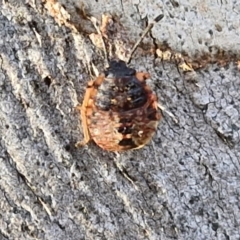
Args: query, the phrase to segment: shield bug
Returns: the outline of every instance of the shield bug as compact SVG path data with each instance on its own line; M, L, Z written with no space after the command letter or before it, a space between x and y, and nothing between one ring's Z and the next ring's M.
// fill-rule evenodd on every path
M160 21L164 15L160 15L146 28L139 40L134 46L130 54L128 61L116 60L109 61L108 67L94 80L88 82L83 102L80 108L84 140L76 144L77 147L87 144L92 139L99 146L103 149L109 151L123 151L131 149L137 149L143 147L150 141L156 130L159 122L161 118L161 114L158 108L157 97L146 83L146 79L150 77L149 73L138 72L134 69L127 66L131 59L131 57L144 37L152 29L154 22Z

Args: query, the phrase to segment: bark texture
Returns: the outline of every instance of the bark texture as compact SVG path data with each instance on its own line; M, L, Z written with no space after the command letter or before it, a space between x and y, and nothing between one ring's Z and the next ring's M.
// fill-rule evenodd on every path
M178 1L170 0L128 1L120 0L78 1L0 0L0 207L0 239L72 239L139 239L240 239L240 75L238 67L240 22L240 3L236 1ZM102 52L90 41L89 34L96 31L87 17L91 15L100 20L103 13L114 15L114 26L111 37L117 56L123 59L138 38L147 23L163 12L164 18L152 30L137 50L130 65L140 71L148 71L151 75L149 83L157 94L161 104L174 115L177 122L165 112L152 143L142 149L118 154L104 151L93 143L77 150L73 145L83 137L79 113L73 109L82 101L87 81L92 78L89 66L94 63L101 72L104 60Z

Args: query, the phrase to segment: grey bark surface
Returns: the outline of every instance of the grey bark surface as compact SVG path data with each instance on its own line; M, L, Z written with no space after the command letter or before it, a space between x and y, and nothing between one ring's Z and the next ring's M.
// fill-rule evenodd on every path
M174 51L180 53L187 53L189 57L209 53L214 49L219 49L239 55L240 13L240 4L236 1L141 1L59 1L78 30L74 31L65 24L59 24L46 7L46 1L0 0L0 215L0 239L180 239L240 239L240 109L240 74L236 62L230 62L223 66L213 63L195 71L184 73L172 61L163 61L152 54L145 54L138 48L130 65L140 71L148 71L151 75L149 82L157 94L160 103L177 118L178 123L165 114L151 143L143 148L119 154L106 152L92 142L83 148L75 149L74 144L83 138L80 115L73 108L82 101L87 81L91 79L87 66L92 60L97 66L101 66L102 56L81 29L95 31L90 22L80 17L78 9L82 9L100 20L103 13L109 13L115 16L126 30L129 47L137 40L144 27L144 19L152 19L163 12L164 18L161 22L155 25L150 36L146 37L143 44L150 46L164 42Z

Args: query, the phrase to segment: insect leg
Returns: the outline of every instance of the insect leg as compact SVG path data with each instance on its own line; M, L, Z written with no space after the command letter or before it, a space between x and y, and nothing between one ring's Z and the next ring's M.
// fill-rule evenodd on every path
M91 92L91 88L92 88L93 81L91 81L88 85L88 87L85 94L82 106L77 106L77 109L79 109L81 113L82 126L83 130L84 138L83 140L76 143L75 145L77 148L83 146L87 144L91 139L88 129L86 113L86 110L90 96Z

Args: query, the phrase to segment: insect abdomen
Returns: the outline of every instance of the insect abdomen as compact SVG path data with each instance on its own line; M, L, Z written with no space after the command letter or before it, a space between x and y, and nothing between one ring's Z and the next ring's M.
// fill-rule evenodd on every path
M139 108L129 111L121 113L122 114L115 112L99 111L95 114L92 115L90 124L89 129L91 135L96 144L106 150L111 151L121 151L131 149L139 148L143 146L148 143L151 139L157 127L160 118L160 114L151 102L149 106L147 102L146 107Z

